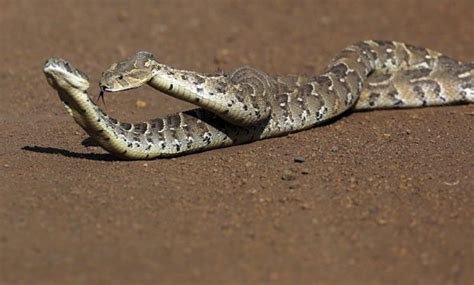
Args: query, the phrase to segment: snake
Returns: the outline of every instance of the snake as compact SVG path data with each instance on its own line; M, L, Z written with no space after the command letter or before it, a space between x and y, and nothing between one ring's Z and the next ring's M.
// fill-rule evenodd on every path
M347 112L381 109L409 108L474 103L474 63L462 62L432 50L400 42L390 41L367 40L354 43L341 50L330 62L320 75L271 75L249 66L239 67L227 72L203 73L177 69L158 62L151 52L140 51L127 59L113 64L103 72L99 84L101 92L118 92L148 85L168 95L195 104L197 108L138 123L121 122L105 113L86 93L90 85L87 75L62 58L54 57L47 60L42 69L48 82L57 92L67 111L85 132L105 150L122 159L134 160L170 157L250 142L300 131L337 119Z

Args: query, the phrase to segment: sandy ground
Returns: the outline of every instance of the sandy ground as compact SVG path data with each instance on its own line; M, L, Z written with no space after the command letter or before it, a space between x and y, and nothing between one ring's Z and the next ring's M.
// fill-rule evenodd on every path
M431 48L462 60L474 61L473 0L365 1L184 1L97 1L0 1L0 284L157 284L290 284L472 284L474 277L474 174L474 106L462 106L351 114L331 124L289 136L166 160L128 162L116 160L101 149L82 142L88 137L65 113L62 105L42 74L41 66L52 55L64 57L89 74L96 90L101 71L111 64L140 50L150 50L165 64L204 72L250 64L271 73L318 73L339 49L360 39L393 39ZM106 111L119 119L139 121L190 108L189 104L161 95L149 87L106 97Z

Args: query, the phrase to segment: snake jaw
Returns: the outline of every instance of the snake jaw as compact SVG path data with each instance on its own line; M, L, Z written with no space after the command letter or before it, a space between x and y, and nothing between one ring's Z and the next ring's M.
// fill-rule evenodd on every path
M81 71L73 67L70 63L63 59L54 57L47 60L44 65L43 70L47 77L49 84L54 87L56 84L64 88L70 86L72 86L82 91L86 91L90 85L87 75Z
M118 63L112 64L107 70L103 72L99 85L102 90L109 92L116 92L138 88L148 83L154 75L154 69L157 64L152 53L141 51L131 57Z

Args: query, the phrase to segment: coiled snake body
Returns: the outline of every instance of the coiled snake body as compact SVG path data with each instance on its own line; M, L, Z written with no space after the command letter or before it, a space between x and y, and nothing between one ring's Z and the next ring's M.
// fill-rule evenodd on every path
M242 67L225 74L207 74L175 69L157 62L149 52L138 52L135 56L113 65L103 73L100 85L102 90L112 92L135 88L147 84L167 94L200 106L199 108L136 124L122 123L106 115L87 95L89 83L86 75L61 58L51 58L44 64L44 72L51 86L56 89L67 110L78 124L102 147L116 156L127 159L147 159L177 155L243 143L275 136L279 136L309 128L336 117L350 109L359 110L390 108L405 108L466 103L474 102L474 63L462 63L436 52L402 43L387 41L363 41L343 49L331 62L325 71L320 76L271 76L250 67Z

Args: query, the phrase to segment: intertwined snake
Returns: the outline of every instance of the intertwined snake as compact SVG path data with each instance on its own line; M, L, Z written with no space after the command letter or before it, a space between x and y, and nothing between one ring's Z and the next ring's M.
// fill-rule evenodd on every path
M323 74L316 76L271 76L250 67L242 67L228 73L204 74L190 71L178 70L157 62L149 52L138 52L135 56L113 65L103 73L100 85L102 90L112 92L135 88L147 84L171 96L193 103L202 107L137 124L121 123L105 114L87 95L89 83L86 75L61 58L51 58L44 64L44 72L51 86L56 89L67 110L78 124L102 147L116 156L127 159L149 159L157 157L166 157L244 143L256 140L283 135L312 127L333 118L349 110L362 110L386 108L405 108L466 103L474 102L474 63L464 63L427 49L393 41L363 41L343 49L331 62Z

